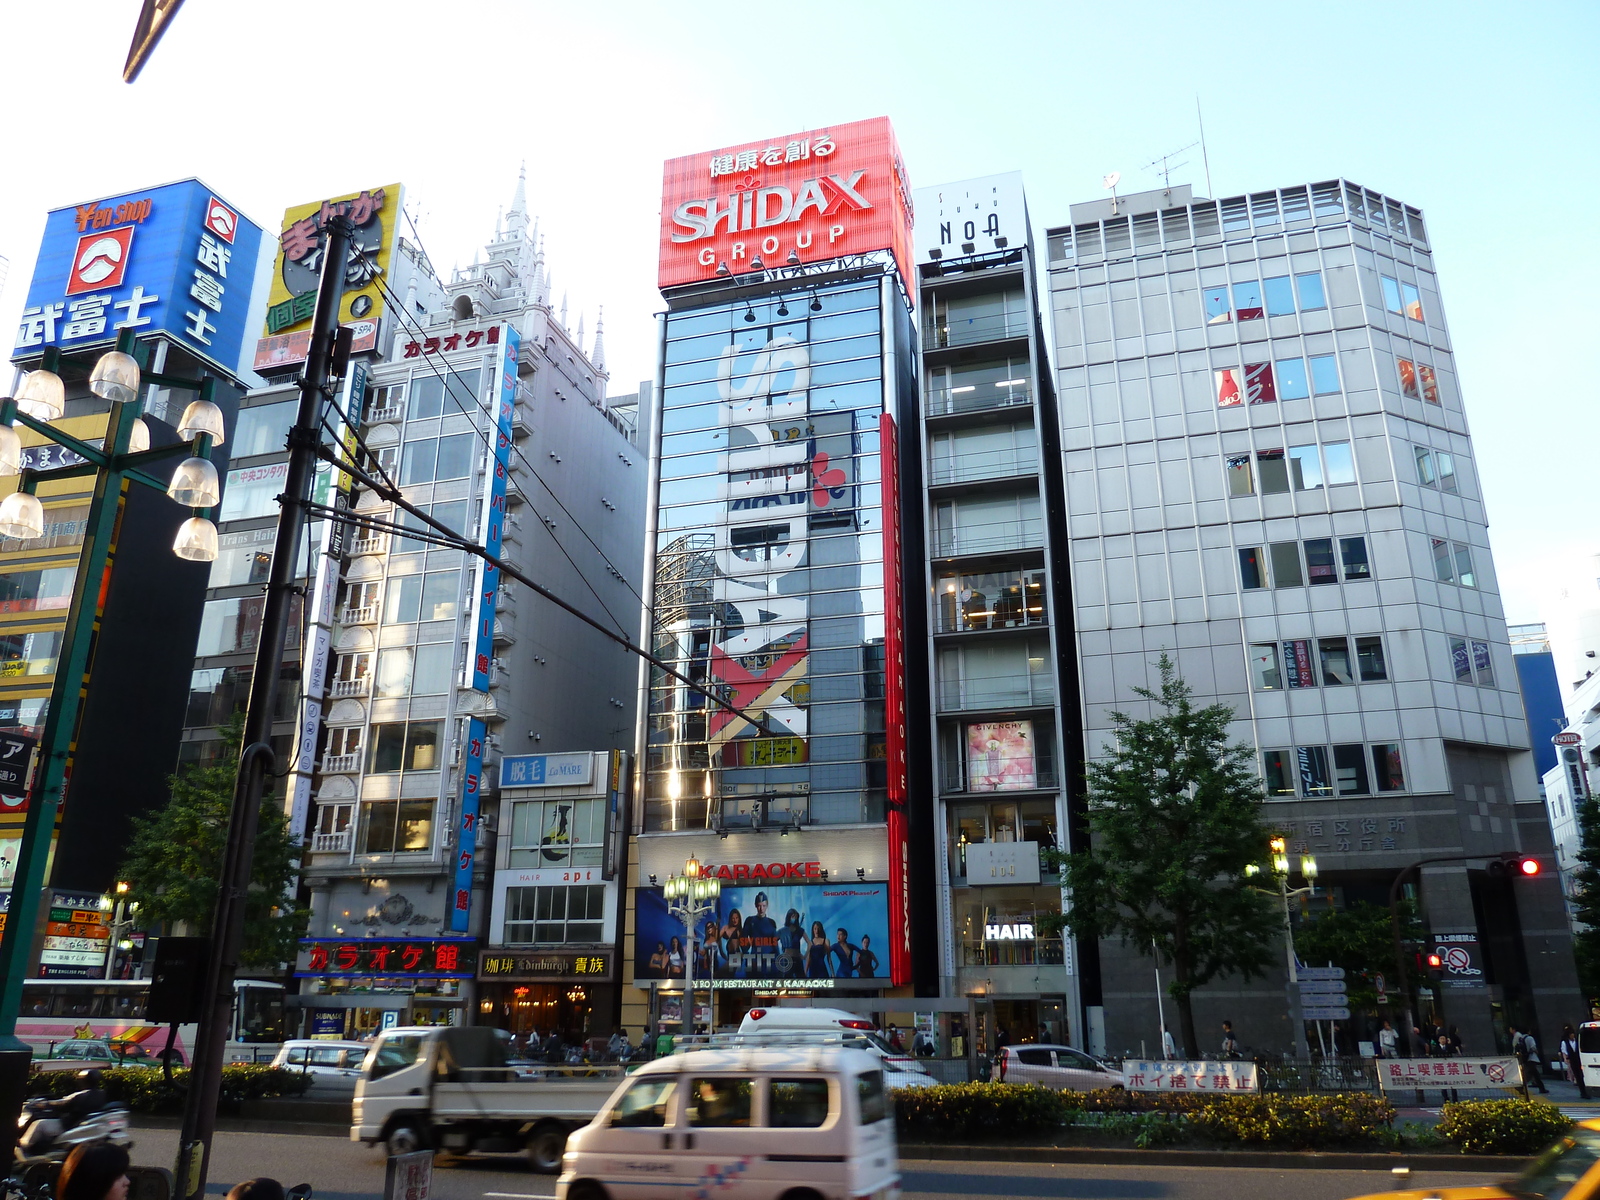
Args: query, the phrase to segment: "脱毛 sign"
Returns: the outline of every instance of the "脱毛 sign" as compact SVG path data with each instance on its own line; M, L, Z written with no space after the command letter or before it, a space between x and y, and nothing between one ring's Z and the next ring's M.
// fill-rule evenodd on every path
M1231 1060L1221 1061L1128 1060L1123 1063L1124 1085L1128 1091L1185 1091L1232 1094L1254 1092L1260 1088L1257 1067L1253 1062Z
M501 787L583 786L592 783L593 773L592 756L586 752L561 754L506 756L501 761Z

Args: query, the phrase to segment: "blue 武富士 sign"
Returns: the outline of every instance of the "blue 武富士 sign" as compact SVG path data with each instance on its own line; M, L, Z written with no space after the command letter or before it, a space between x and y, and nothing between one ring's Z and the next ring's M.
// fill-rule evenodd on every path
M192 179L85 202L49 212L23 315L13 341L13 362L35 362L49 345L69 351L113 344L125 328L142 338L159 333L232 376L237 376L262 242L262 230L200 181Z

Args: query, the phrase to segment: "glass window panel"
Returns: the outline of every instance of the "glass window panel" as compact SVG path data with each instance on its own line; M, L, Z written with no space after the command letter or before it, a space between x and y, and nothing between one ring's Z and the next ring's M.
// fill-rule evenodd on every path
M1322 638L1318 640L1318 650L1322 680L1324 686L1339 686L1353 683L1354 679L1351 668L1349 644L1347 639L1340 637L1335 638Z
M1436 487L1437 483L1432 452L1426 447L1414 447L1414 453L1418 482L1425 487Z
M410 799L397 802L398 816L395 838L395 852L425 852L431 849L431 834L433 801L428 799Z
M1278 394L1282 400L1302 399L1309 396L1309 384L1305 361L1301 357L1275 361L1275 368Z
M1321 466L1318 446L1314 444L1289 448L1288 457L1291 483L1294 490L1313 490L1322 488Z
M1320 273L1310 272L1295 275L1295 282L1300 311L1306 311L1326 308L1325 295Z
M829 1082L824 1076L792 1079L772 1079L769 1084L768 1126L782 1128L819 1128L826 1123L829 1112Z
M1333 538L1322 538L1320 539L1308 539L1305 543L1305 553L1308 579L1311 585L1322 585L1335 584L1339 582L1334 556Z
M1373 778L1378 792L1401 791L1405 790L1405 781L1403 772L1399 744L1376 744L1370 747L1373 770Z
M441 416L443 399L444 380L439 376L427 371L420 371L413 374L410 386L410 402L408 407L407 418L414 419Z
M1290 760L1290 751L1279 749L1263 751L1263 762L1266 794L1270 797L1291 797L1295 795L1295 777Z
M1346 582L1369 578L1371 573L1367 553L1367 549L1364 537L1348 537L1340 539L1340 549L1344 578Z
M1311 357L1309 360L1314 394L1319 395L1335 393L1340 390L1339 376L1336 359L1333 355Z
M751 1104L754 1084L749 1078L715 1077L698 1077L691 1080L685 1107L688 1125L692 1127L748 1127L751 1123Z
M1355 483L1356 479L1350 442L1335 442L1326 444L1322 447L1326 481L1329 486L1335 486Z
M368 773L393 773L401 770L404 756L405 723L373 724L368 767Z
M1355 642L1358 672L1360 681L1365 682L1382 681L1387 679L1386 663L1383 651L1382 639L1378 636L1356 637Z
M1440 405L1440 397L1436 374L1432 366L1425 364L1419 364L1418 371L1421 384L1422 394L1424 401L1436 405Z
M1263 282L1266 312L1268 316L1292 315L1295 311L1294 295L1289 275L1267 278Z
M229 449L230 458L240 458L283 451L286 446L287 435L296 418L298 407L297 399L283 402L240 409Z
M1276 644L1252 644L1249 648L1249 667L1252 686L1255 690L1276 690L1282 688L1282 679L1278 664L1278 654Z
M1273 586L1277 588L1303 586L1304 581L1302 573L1299 543L1291 542L1272 543L1269 547L1269 554L1271 559Z
M405 443L403 454L400 483L404 485L429 482L433 480L438 447L438 442L435 438Z
M1302 639L1290 639L1282 642L1284 676L1287 686L1294 689L1311 688L1316 686L1310 642Z
M464 500L453 501L433 504L429 509L430 516L448 529L458 533L468 532L468 518L467 513L468 501Z
M1402 283L1401 288L1403 309L1406 316L1411 319L1420 322L1424 320L1419 291L1415 285L1408 283Z
M1240 548L1238 554L1240 563L1241 587L1247 590L1265 587L1262 565L1262 557L1260 548Z
M1466 639L1453 638L1449 641L1450 646L1452 666L1457 682L1470 684L1474 682L1469 644Z
M416 621L419 617L419 603L423 585L423 575L410 575L389 578L385 603L385 623L403 623Z
M380 697L390 698L403 697L410 694L413 659L413 651L405 646L380 650L375 685L375 694Z
M412 722L407 726L405 756L405 770L440 770L439 745L441 722Z
M1331 796L1333 791L1327 747L1317 745L1313 746L1300 746L1296 748L1297 763L1302 794L1307 797L1322 797Z
M1205 288L1204 297L1206 324L1211 325L1231 322L1232 317L1228 289L1225 287Z
M1490 645L1486 642L1474 641L1471 644L1473 667L1476 683L1480 686L1493 687L1495 683L1492 665Z
M1366 766L1366 747L1360 743L1333 746L1333 755L1337 795L1344 796L1369 795L1370 791Z
M1253 282L1234 283L1233 288L1233 298L1238 320L1243 321L1263 318L1263 308L1260 284Z
M1262 495L1284 493L1290 491L1288 467L1284 451L1279 449L1257 451L1257 460Z
M1217 402L1219 407L1238 407L1243 401L1243 377L1240 368L1215 369L1214 375L1217 392Z
M1415 365L1413 361L1405 358L1396 358L1401 393L1404 398L1415 399L1420 399Z
M361 810L360 834L358 841L362 853L393 853L395 846L396 820L398 815L397 804L390 802L363 803Z
M411 692L416 695L431 695L445 693L450 689L454 643L445 642L423 645L416 648Z
M1386 310L1395 314L1399 314L1403 312L1398 281L1388 276L1380 276L1381 288Z
M1236 497L1254 495L1254 489L1251 465L1251 457L1248 453L1243 455L1231 456L1226 459L1226 473L1229 495Z
M1452 454L1445 451L1436 451L1435 456L1437 466L1438 484L1441 490L1450 493L1458 493L1458 487Z
M464 478L470 475L472 454L476 437L470 432L439 438L438 455L434 478L440 480Z
M1474 588L1477 586L1473 565L1471 549L1469 545L1457 542L1454 547L1455 571L1458 583L1464 587Z
M217 519L221 521L240 520L274 515L278 509L277 497L283 490L287 475L287 462L280 462L254 467L230 469L226 477L220 514Z
M426 621L453 620L457 614L460 577L454 572L436 572L427 574L421 588L420 619Z
M1271 363L1246 364L1244 371L1245 387L1248 404L1274 403L1278 398Z

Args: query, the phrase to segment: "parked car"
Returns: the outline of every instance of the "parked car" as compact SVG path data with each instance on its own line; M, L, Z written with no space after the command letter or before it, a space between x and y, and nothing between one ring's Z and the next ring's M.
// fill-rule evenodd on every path
M1089 1091L1123 1086L1123 1073L1070 1046L1042 1044L1022 1044L1002 1048L995 1057L991 1075L998 1081L1014 1083L1034 1083L1060 1090Z
M889 1089L937 1086L939 1082L911 1055L896 1050L876 1031L872 1022L847 1011L829 1008L783 1007L759 1008L748 1010L738 1032L743 1035L762 1035L778 1041L786 1035L794 1035L797 1040L815 1041L824 1036L838 1039L839 1044L855 1048L877 1057L881 1062L886 1084Z
M42 1071L80 1070L91 1068L109 1069L125 1065L144 1065L131 1063L124 1064L123 1059L105 1039L72 1039L57 1043L52 1047L40 1048L34 1063L35 1068Z
M370 1048L367 1044L353 1041L323 1040L292 1040L284 1043L272 1061L272 1066L305 1072L315 1076L349 1078L353 1079L359 1076L362 1064Z

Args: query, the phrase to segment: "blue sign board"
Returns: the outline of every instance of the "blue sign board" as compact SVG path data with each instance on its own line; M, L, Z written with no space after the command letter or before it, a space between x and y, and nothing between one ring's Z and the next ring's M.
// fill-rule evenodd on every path
M507 483L512 443L512 425L517 383L520 335L514 326L506 325L504 329L497 411L495 452L483 544L490 555L498 557L502 547L503 527L507 509ZM492 657L494 613L500 569L487 562L481 568L476 609L477 620L471 687L478 692L488 692Z
M474 717L469 720L467 750L463 782L452 900L450 907L449 930L463 934L468 931L481 792L481 781L487 724L482 719Z
M238 375L263 231L199 181L192 179L53 210L48 216L23 315L14 340L13 362L36 362L47 345L69 351L113 344L122 330L131 329L142 339L158 333L234 377Z
M501 759L501 787L576 786L590 784L592 776L592 758L588 752L562 754L507 756Z

